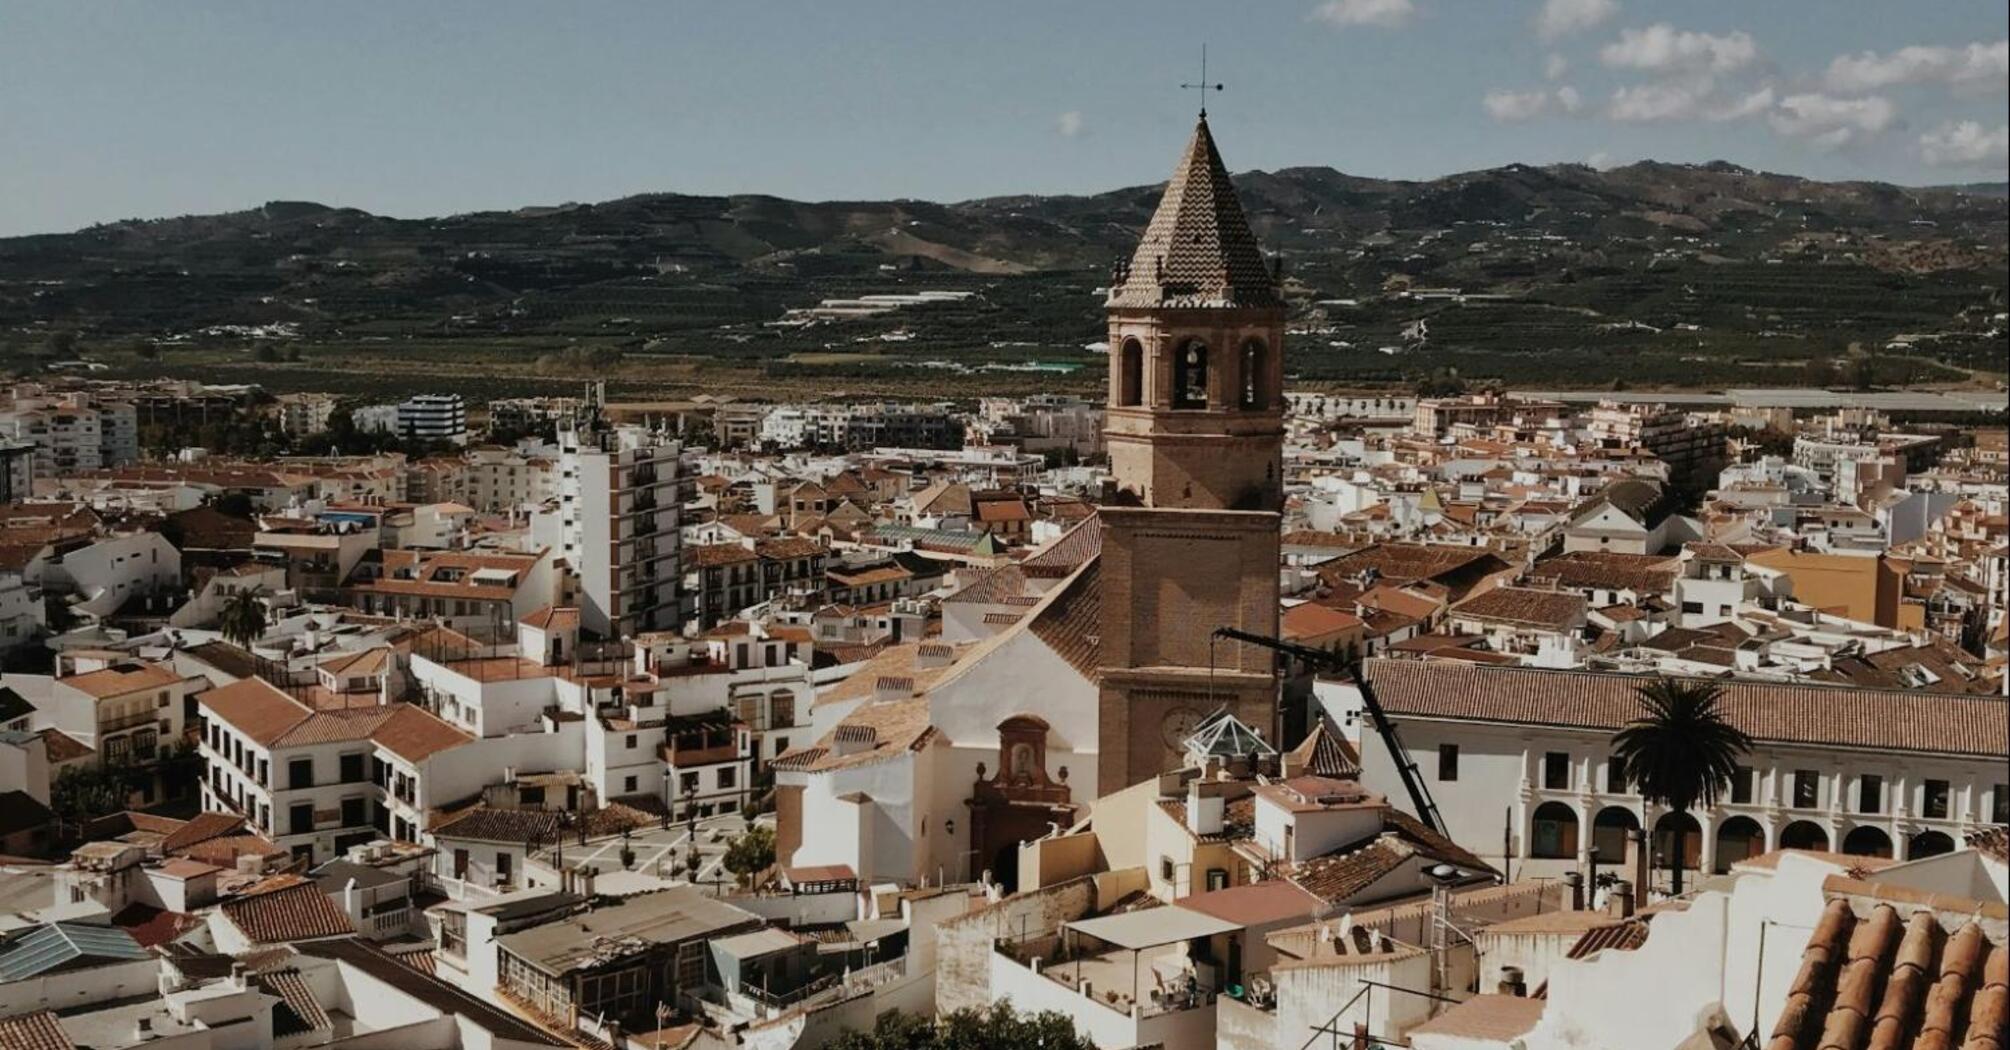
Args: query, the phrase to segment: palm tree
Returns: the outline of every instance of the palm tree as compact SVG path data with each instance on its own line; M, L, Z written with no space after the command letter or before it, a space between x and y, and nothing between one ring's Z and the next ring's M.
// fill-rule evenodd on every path
M267 611L262 598L262 588L256 587L238 591L228 598L219 616L219 626L225 638L248 650L253 642L264 633L267 625Z
M1735 774L1737 760L1751 748L1751 738L1727 720L1720 708L1721 690L1715 683L1659 677L1636 690L1645 711L1613 736L1613 753L1624 769L1626 781L1649 803L1659 803L1678 815L1713 806ZM1682 894L1682 859L1686 848L1687 822L1678 821L1674 829L1674 848L1669 859L1674 895Z

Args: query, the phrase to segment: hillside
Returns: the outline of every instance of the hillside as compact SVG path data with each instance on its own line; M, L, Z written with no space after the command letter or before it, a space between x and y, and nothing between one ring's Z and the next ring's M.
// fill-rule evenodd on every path
M254 345L299 350L293 372L340 371L338 354L426 372L536 373L539 359L581 344L623 351L625 375L650 361L757 369L775 378L888 376L930 360L951 371L1037 360L1099 367L1096 285L1147 222L1159 188L1144 185L1089 196L993 198L950 204L909 201L799 202L764 196L645 195L610 201L405 221L307 202L274 202L238 213L104 224L68 234L0 239L0 349L17 368L46 351L53 332L120 369L204 375L285 371L251 358ZM1682 384L1831 382L1838 358L1906 336L1911 348L1881 354L1880 381L1959 380L1971 369L2004 372L2005 201L2001 185L1913 189L1878 183L1825 183L1735 167L1647 162L1610 170L1513 165L1417 183L1370 179L1312 166L1235 177L1260 239L1282 258L1299 336L1291 360L1300 377L1399 382L1448 368L1517 382ZM785 312L829 298L936 288L975 292L971 298L857 320L779 326ZM143 341L165 349L156 361L120 356ZM1408 289L1456 289L1472 298L1405 294Z

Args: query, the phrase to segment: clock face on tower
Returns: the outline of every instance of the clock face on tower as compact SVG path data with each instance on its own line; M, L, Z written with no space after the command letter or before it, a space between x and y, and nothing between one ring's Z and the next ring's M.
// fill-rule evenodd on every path
M1177 707L1167 712L1162 722L1162 732L1164 741L1168 748L1178 752L1184 743L1196 730L1201 719L1201 713L1193 708Z

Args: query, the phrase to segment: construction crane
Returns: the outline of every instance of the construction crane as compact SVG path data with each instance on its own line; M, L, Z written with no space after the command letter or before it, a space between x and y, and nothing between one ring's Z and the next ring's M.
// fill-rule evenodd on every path
M1316 669L1337 673L1352 681L1361 695L1363 706L1389 753L1418 818L1434 832L1445 833L1443 821L1414 760L1402 745L1395 725L1388 719L1357 660L1350 660L1332 652L1285 641L1278 638L1223 626L1212 631L1212 637L1259 646L1293 657Z

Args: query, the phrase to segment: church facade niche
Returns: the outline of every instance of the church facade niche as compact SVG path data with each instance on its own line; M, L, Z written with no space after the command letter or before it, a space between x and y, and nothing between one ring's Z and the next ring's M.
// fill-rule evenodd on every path
M1019 846L1024 842L1047 835L1055 826L1068 827L1077 819L1065 768L1055 777L1047 772L1047 739L1051 728L1045 720L1033 715L1015 715L998 723L999 766L995 771L980 762L967 806L970 814L971 849L979 866L991 869L993 879L1009 891L1017 887Z

